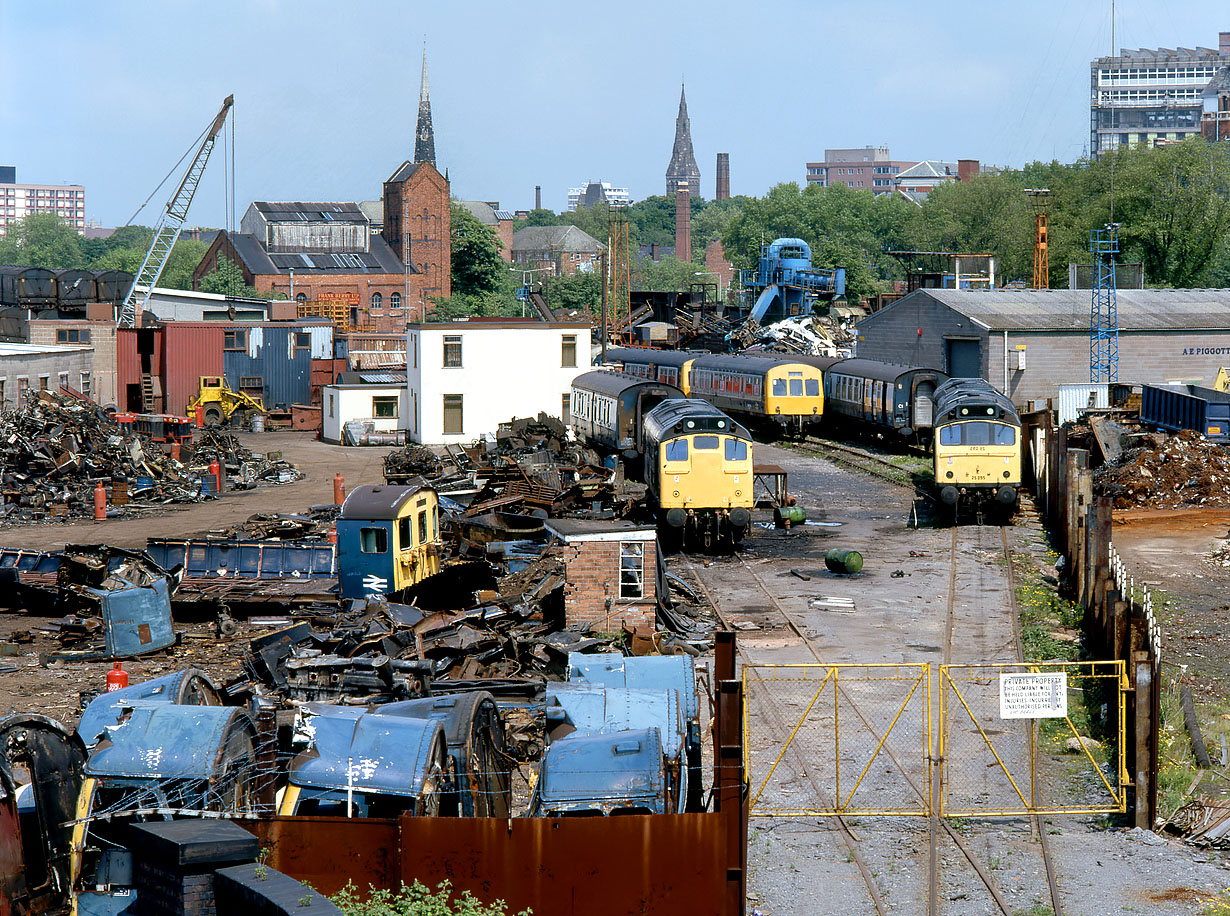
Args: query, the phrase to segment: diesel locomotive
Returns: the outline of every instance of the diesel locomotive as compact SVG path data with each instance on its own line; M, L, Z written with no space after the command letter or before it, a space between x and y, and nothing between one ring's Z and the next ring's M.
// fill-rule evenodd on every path
M1009 399L981 378L954 378L937 388L934 395L934 476L942 503L949 507L955 517L963 505L978 512L993 511L1010 519L1016 511L1021 480L1022 454L1021 425L1016 409Z

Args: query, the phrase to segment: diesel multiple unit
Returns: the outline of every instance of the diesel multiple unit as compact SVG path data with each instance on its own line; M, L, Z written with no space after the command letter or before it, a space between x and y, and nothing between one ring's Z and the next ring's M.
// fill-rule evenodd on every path
M664 399L684 397L676 386L637 376L604 370L592 370L578 376L572 383L569 406L570 424L577 437L604 451L622 453L629 461L638 455L638 436L643 416Z

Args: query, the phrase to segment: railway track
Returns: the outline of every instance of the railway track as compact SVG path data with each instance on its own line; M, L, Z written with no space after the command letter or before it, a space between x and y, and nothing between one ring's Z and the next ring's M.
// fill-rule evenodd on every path
M867 451L830 440L810 436L795 447L808 453L825 458L842 467L864 473L884 482L907 489L913 489L918 497L934 503L935 497L931 487L912 479L916 473L912 468Z
M942 655L945 665L953 661L954 647L995 646L1018 661L1023 660L1020 630L1007 528L998 528L999 552L1006 563L1011 629L1007 634L1001 626L993 633L978 621L985 618L985 605L970 609L962 606L961 592L972 588L975 594L987 588L988 564L975 562L974 569L962 569L960 537L976 537L974 549L989 554L982 542L993 529L982 527L955 529L951 531L947 601L942 630ZM973 844L946 819L939 818L941 782L937 777L930 782L932 814L927 827L925 906L928 916L942 916L945 899L966 899L979 886L986 899L984 912L1011 916L1019 910L1009 902L995 878L996 856L985 862L974 852ZM848 860L856 865L870 901L879 916L887 916L886 889L881 889L862 843L844 816L832 819ZM783 620L786 627L820 665L831 663L806 633L805 625L786 607L745 557L739 557L748 581L755 584ZM1063 916L1062 902L1044 826L1036 816L1032 821L1033 845L1042 857L1053 916ZM894 750L847 694L842 696L892 760L903 778L922 799L925 787L916 780ZM792 728L772 705L766 705L768 724L776 740L786 744ZM729 628L730 622L720 604L715 601L689 560L684 560L693 578L721 621ZM966 867L946 873L943 862L946 843L957 850ZM799 767L822 803L826 792L813 775L811 766ZM935 735L931 764L939 776L939 734ZM745 664L754 665L742 643L739 652Z

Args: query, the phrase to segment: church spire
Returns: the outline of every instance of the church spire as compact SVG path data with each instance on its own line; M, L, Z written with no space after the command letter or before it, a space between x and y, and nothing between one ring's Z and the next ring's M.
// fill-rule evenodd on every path
M700 196L700 171L695 158L690 133L690 125L684 88L681 83L681 94L674 143L671 158L666 171L666 192L668 197L675 195L681 183L686 183L692 196Z
M426 54L426 47L424 43L418 116L414 144L414 154L413 161L417 163L428 162L435 166L435 157L434 134L432 123Z

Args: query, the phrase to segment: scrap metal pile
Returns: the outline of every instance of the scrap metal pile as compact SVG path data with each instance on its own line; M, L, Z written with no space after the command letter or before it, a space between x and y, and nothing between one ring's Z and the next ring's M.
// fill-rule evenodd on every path
M1095 486L1099 493L1113 498L1115 508L1173 508L1196 507L1221 508L1230 507L1230 454L1195 431L1181 431L1160 443L1126 450L1113 462L1106 463L1094 473Z
M127 494L133 500L114 508L117 513L131 512L142 505L203 500L201 479L206 469L166 457L142 437L131 434L91 402L49 391L39 391L26 398L24 406L0 415L0 491L3 497L0 518L16 523L51 517L90 517L93 513L93 491L98 482L125 481Z
M100 482L110 489L108 515L134 515L165 504L203 501L208 494L202 484L213 458L225 466L235 487L255 486L260 481L283 483L300 478L299 469L275 455L255 455L231 435L204 429L194 447L185 447L180 459L171 458L144 437L133 433L88 400L51 391L37 391L26 398L24 406L0 415L0 520L23 523L48 518L79 518L94 515L94 489Z
M597 453L569 440L567 429L559 420L540 412L537 418L516 418L500 425L496 434L471 447L447 447L442 460L423 447L411 446L390 454L385 461L386 483L403 483L418 476L426 479L459 515L469 518L486 515L492 512L533 514L539 517L618 518L628 514L635 496L619 492L613 470L603 466Z

